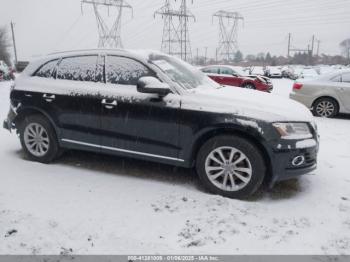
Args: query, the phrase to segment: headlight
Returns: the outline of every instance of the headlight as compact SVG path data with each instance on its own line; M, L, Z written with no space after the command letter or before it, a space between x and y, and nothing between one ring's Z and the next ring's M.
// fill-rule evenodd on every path
M281 136L282 139L291 139L289 140L296 139L308 139L313 137L313 136L307 123L274 123L273 125L277 130Z

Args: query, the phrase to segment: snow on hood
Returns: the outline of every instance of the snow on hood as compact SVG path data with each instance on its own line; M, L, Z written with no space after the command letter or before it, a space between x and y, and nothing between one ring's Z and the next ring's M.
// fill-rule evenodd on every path
M257 119L268 122L287 121L312 122L314 118L308 108L301 104L290 99L258 91L239 88L227 87L216 89L204 87L201 87L194 90L183 97L182 107L185 109L224 113L231 113L238 116Z

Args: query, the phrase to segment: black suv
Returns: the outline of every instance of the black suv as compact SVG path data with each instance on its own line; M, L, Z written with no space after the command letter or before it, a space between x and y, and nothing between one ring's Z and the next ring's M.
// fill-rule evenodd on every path
M176 58L153 51L97 50L88 50L53 54L30 64L13 85L11 93L11 107L8 117L3 126L8 130L17 129L24 152L32 160L47 164L59 156L63 149L86 150L152 161L189 168L194 167L204 185L210 192L233 198L243 198L252 194L265 182L272 187L276 181L288 179L307 173L315 169L318 147L318 136L312 116L306 107L290 100L251 90L237 89L221 86L190 65Z

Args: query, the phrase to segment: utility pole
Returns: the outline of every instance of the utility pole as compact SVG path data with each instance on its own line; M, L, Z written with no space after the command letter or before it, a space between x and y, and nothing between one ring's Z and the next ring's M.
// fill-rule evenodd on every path
M99 37L99 41L98 46L100 48L123 48L121 37L122 16L122 12L125 8L133 10L132 6L128 4L125 0L82 0L81 4L88 4L93 6L94 11L96 19ZM114 8L117 10L117 14L113 26L109 28L104 18L101 14L101 8L104 7L110 10L110 8Z
M199 48L196 48L196 64L199 65Z
M313 62L312 60L314 52L315 38L314 34L312 37L312 45L311 47L309 43L307 46L307 49L297 48L292 48L292 39L291 34L289 34L288 39L288 57L290 57L291 52L299 52L306 53L308 56L309 63L312 64Z
M311 57L313 57L314 51L315 38L314 34L312 37L312 44L311 53Z
M12 38L14 51L15 59L15 67L16 67L18 62L17 51L15 36L14 29L14 24L15 23L11 22L11 26Z
M219 28L220 32L219 35L219 39L218 52L221 57L221 59L225 59L229 61L234 59L234 55L238 50L238 30L239 22L244 20L243 16L237 12L231 12L220 10L213 14L213 19L218 17L219 21ZM223 23L226 18L228 23Z
M320 49L320 45L321 41L319 40L317 40L317 56L319 56Z
M205 47L205 58L204 62L205 60L205 66L207 63L207 57L208 47Z
M173 9L171 5L170 0L165 0L165 5L156 11L154 15L161 15L164 21L162 43L162 51L168 53L168 54L177 56L186 61L192 60L192 54L189 35L188 21L191 17L195 22L195 17L188 9L186 0L181 1L180 9L178 10ZM178 23L175 22L178 21Z
M291 33L289 33L288 38L288 48L287 57L289 60L290 56L291 42Z

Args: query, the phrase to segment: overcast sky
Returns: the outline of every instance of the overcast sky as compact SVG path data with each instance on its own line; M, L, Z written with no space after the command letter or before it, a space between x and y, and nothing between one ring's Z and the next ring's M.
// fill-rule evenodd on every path
M190 23L190 35L193 53L199 48L199 52L204 54L205 47L208 47L208 56L214 56L218 41L219 28L217 22L212 23L212 14L218 10L239 11L245 18L245 23L239 28L239 46L244 55L270 51L274 55L286 55L287 51L288 33L293 33L292 46L299 48L307 48L313 34L321 41L321 52L331 54L340 54L339 43L346 38L350 38L350 0L208 0L194 0L193 4L188 0L189 8L196 17L196 23ZM82 12L80 0L1 0L0 9L0 26L9 25L11 20L15 22L15 26L19 58L23 60L39 55L45 54L55 51L92 48L97 47L97 30L94 16L91 7L85 5ZM129 0L128 3L134 7L134 17L132 18L130 12L124 12L123 17L122 39L126 48L143 48L160 49L163 22L161 17L154 18L154 12L164 4L165 0ZM176 5L181 1L177 0Z

